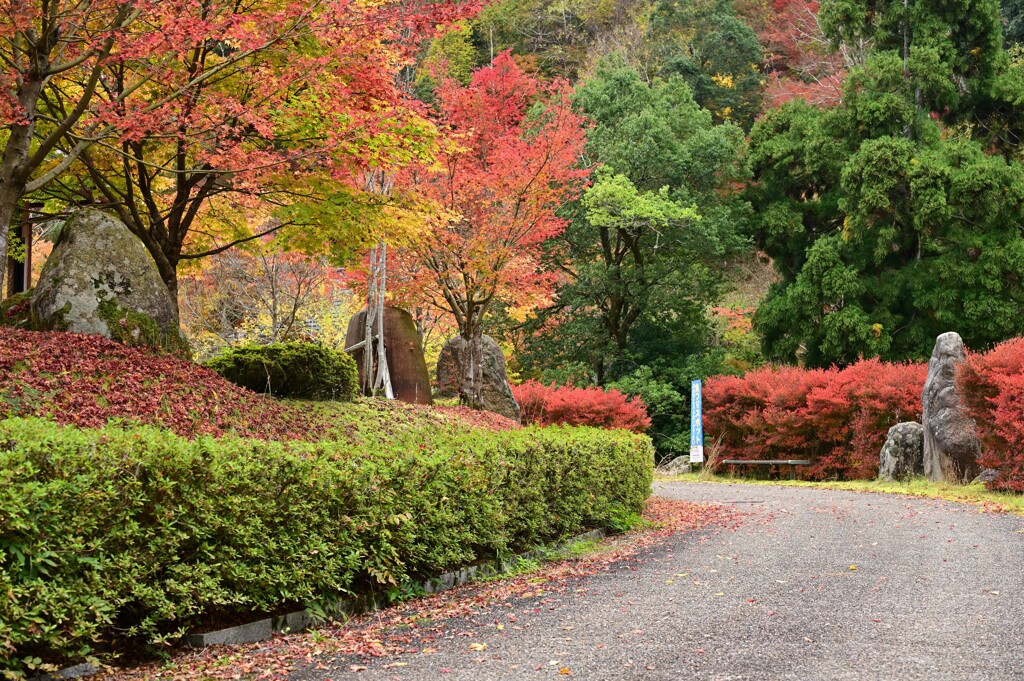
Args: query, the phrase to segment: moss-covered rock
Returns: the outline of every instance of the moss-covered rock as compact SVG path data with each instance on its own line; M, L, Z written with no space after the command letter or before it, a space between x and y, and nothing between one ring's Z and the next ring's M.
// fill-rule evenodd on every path
M189 355L188 345L180 331L175 303L166 287L152 258L141 242L119 221L96 210L87 209L76 213L64 227L51 255L47 261L32 299L32 325L39 330L55 330L98 334L130 346L148 346L181 355Z
M27 329L32 328L31 299L35 289L15 294L0 302L0 326Z

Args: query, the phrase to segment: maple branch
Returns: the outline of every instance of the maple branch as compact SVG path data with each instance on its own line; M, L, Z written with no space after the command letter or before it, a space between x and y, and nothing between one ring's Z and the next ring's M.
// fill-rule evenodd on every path
M185 260L206 257L218 254L240 244L252 241L276 232L282 228L294 224L291 220L287 222L283 222L269 229L253 235L235 240L225 245L218 247L199 253L185 254L181 254L180 259Z
M57 144L71 129L88 109L103 69L103 60L110 54L116 39L111 35L104 41L103 46L97 54L96 62L79 96L79 100L75 107L66 115L64 120L44 139L40 143L37 149L28 162L28 167L35 168L40 166ZM113 20L113 30L125 28L124 20L128 17L138 17L139 10L129 15L127 6L122 6ZM52 181L55 176L52 172L45 175L46 182ZM54 75L49 73L42 78L44 82ZM70 164L81 150L77 151L65 167ZM42 186L38 180L32 184Z

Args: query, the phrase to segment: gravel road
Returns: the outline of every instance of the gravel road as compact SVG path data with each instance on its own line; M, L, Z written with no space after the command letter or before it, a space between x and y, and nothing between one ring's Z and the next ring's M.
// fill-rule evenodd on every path
M332 671L307 669L291 675L297 681L350 678L371 680L580 678L587 679L925 679L929 681L1024 679L1024 517L979 512L976 507L931 500L803 488L720 484L658 483L654 493L666 497L731 505L750 514L737 530L675 536L636 560L587 578L555 600L528 599L449 625L450 636L436 643L437 653L400 656L398 667L393 657L366 662L350 658L331 661ZM516 624L499 631L493 624L514 612ZM348 671L353 661L367 665L366 671Z

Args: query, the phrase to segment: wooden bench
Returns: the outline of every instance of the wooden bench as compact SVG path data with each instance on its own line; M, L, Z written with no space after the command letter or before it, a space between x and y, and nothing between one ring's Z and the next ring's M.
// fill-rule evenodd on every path
M752 460L726 459L719 462L722 465L740 465L763 466L774 466L789 465L791 468L790 479L796 479L796 466L805 466L810 464L810 460Z

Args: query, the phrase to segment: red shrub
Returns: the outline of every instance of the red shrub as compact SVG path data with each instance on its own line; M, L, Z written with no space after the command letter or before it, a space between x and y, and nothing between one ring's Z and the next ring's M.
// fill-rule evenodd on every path
M877 475L880 451L890 427L896 423L920 417L922 391L928 367L918 364L887 364L875 359L862 361L845 369L809 370L792 367L766 367L739 377L714 377L707 380L704 389L704 423L708 440L718 441L724 458L767 459L808 459L812 462L805 475L816 479L833 478L869 478Z
M597 387L577 388L569 386L546 386L536 381L528 381L520 385L511 387L522 412L523 424L536 423L540 425L561 424L592 426L611 429L624 429L639 433L646 431L652 423L647 414L646 406L639 397L630 398L615 389L605 390Z
M1018 338L1004 342L985 354L969 354L967 361L959 369L957 379L962 393L964 405L976 422L982 445L981 466L1000 470L1000 478L989 484L989 488L1020 493L1024 491L1024 339Z

